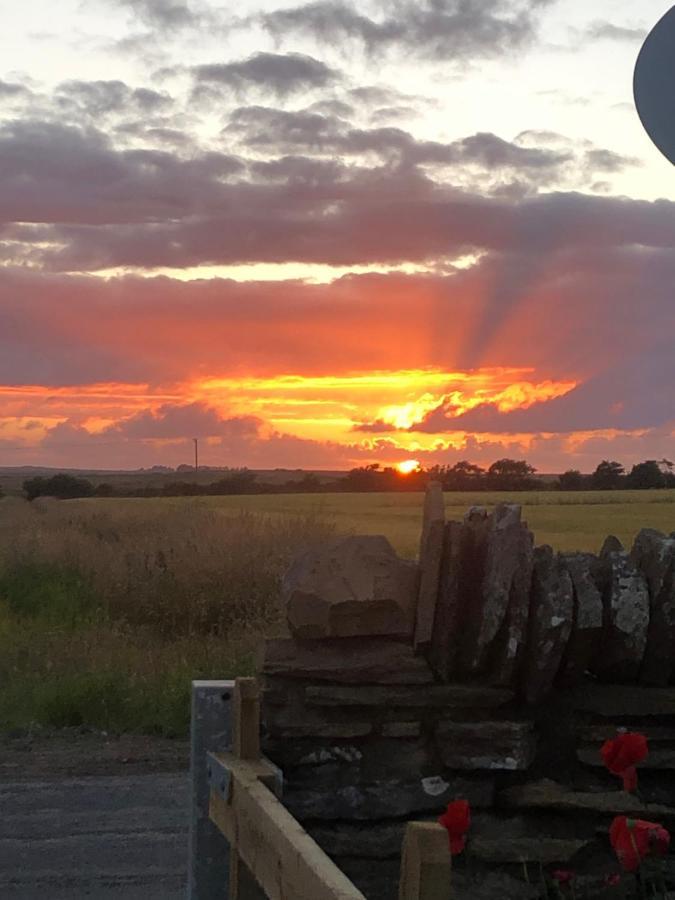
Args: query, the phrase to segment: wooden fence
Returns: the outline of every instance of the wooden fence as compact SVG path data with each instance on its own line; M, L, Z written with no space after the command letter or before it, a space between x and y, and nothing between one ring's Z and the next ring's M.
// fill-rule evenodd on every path
M366 900L363 894L330 859L281 803L283 777L277 768L261 756L259 735L260 697L256 679L238 679L234 682L196 683L193 689L192 773L194 802L191 835L189 900L349 900ZM434 823L409 822L402 848L399 900L451 900L451 860L446 829ZM231 751L200 752L209 742L204 730L213 729L219 707L214 705L214 698L222 703L221 717L231 717L231 728L218 723L219 742L231 740ZM205 819L204 788L208 789L208 824Z

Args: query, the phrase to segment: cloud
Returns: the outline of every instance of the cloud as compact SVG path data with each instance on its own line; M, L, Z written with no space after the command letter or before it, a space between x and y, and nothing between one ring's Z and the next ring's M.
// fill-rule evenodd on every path
M174 101L168 94L145 88L132 88L120 80L105 80L91 81L74 80L61 83L56 90L56 107L97 119L101 116L113 113L120 114L138 113L148 115L166 111L172 107Z
M198 11L190 0L116 0L120 5L129 9L139 21L154 28L169 31L175 31L194 26L199 23L202 9Z
M626 431L660 427L675 421L675 405L673 401L673 385L675 381L675 355L669 342L656 344L643 353L619 360L563 396L522 409L502 413L492 404L483 404L461 415L454 414L452 400L447 401L429 414L421 425L414 427L416 431L438 433L458 430L485 433L518 434L537 432L557 433L611 430Z
M469 58L498 56L524 47L535 38L540 10L549 4L548 0L504 0L497 4L487 4L481 0L423 0L419 2L400 0L389 14L378 19L370 17L351 4L337 0L320 0L309 4L263 13L260 18L264 27L278 38L293 34L305 35L333 45L349 40L360 42L370 55L394 51L453 64Z
M648 32L647 28L639 27L619 26L611 22L603 20L596 20L589 25L584 35L591 40L608 40L632 42L643 41L646 37Z
M224 86L239 94L252 87L268 91L278 97L283 98L297 92L326 87L338 81L341 76L337 70L310 56L298 53L279 54L264 52L259 52L243 61L220 64L206 64L193 67L191 71L198 85Z

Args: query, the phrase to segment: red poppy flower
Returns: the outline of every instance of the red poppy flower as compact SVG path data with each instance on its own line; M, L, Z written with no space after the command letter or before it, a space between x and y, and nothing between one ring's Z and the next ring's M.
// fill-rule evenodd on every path
M642 734L625 732L613 739L607 740L601 748L601 754L604 764L612 774L622 777L624 790L631 792L637 789L637 774L635 766L645 760L648 754L648 746L646 737Z
M467 800L456 800L448 805L446 812L438 820L448 831L450 846L450 851L452 855L456 855L462 852L466 845L466 836L471 824L470 806Z
M640 820L627 819L624 815L614 819L610 828L610 841L620 863L626 871L633 872L638 869L643 859L651 855L663 855L667 853L670 842L670 833L659 824Z
M575 878L575 873L570 870L557 870L552 873L552 877L554 881L561 885L565 885L569 884L573 882Z

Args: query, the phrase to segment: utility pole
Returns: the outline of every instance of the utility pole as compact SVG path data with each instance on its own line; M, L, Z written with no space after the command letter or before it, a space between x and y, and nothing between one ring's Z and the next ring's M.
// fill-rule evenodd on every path
M199 466L198 449L198 438L193 438L195 455L195 471L198 471Z

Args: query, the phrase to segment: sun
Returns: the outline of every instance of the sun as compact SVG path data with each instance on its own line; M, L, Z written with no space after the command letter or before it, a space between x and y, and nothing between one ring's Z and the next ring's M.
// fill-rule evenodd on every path
M400 474L406 475L414 473L420 469L420 465L419 461L414 459L410 459L402 462L397 465L397 469Z

